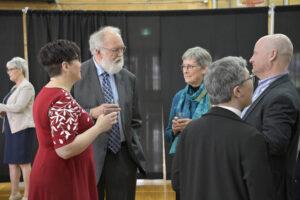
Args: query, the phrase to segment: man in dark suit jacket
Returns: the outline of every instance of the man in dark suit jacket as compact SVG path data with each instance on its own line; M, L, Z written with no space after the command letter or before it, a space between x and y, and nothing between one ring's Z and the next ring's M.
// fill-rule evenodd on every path
M268 150L270 157L270 164L273 177L273 181L276 191L276 199L281 200L292 200L293 178L295 172L297 148L299 135L299 119L300 99L295 87L289 78L287 70L293 53L293 46L289 38L282 34L276 34L262 37L258 40L254 48L254 52L250 61L253 66L253 72L259 79L258 86L255 91L252 100L253 103L243 111L243 119L255 127L262 132L268 145Z
M137 131L141 124L141 119L138 107L137 89L136 77L126 69L122 69L124 60L123 55L125 48L119 29L115 27L108 26L101 29L90 36L90 50L94 57L83 63L81 71L82 79L74 85L74 95L79 104L89 112L94 119L111 109L120 111L118 118L117 137L118 145L117 149L111 149L109 142L112 136L112 131L100 135L93 144L96 170L96 179L98 186L99 200L104 199L105 195L107 200L130 200L135 199L136 177L138 167L141 173L145 173L145 159L144 155ZM112 93L111 99L107 100L107 93ZM110 92L106 89L109 84ZM107 81L105 76L109 77Z
M172 167L172 185L174 189L180 189L180 199L189 200L274 200L273 196L274 192L272 184L271 173L267 156L267 150L263 135L240 118L241 110L251 103L251 99L253 91L253 76L250 76L246 66L246 61L240 57L226 57L215 62L208 68L204 77L204 83L210 98L213 108L199 119L191 122L183 131L178 144Z

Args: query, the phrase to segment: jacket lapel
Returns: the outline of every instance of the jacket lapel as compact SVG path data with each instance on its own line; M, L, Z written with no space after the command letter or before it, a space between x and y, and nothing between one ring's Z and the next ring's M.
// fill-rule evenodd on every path
M216 107L212 107L210 111L206 114L204 115L216 115L234 120L242 121L240 117L231 111L221 107L215 106Z
M14 93L15 88L16 90L16 85L14 85L9 92L10 93L7 93L3 99L2 103L4 104L5 97L6 99L7 97L7 96L11 94L13 91Z
M93 59L90 59L91 65L90 69L92 72L88 74L92 74L91 79L92 85L94 85L93 93L94 92L95 92L97 100L98 105L100 105L104 103L105 102L104 97L102 90L102 89L99 79L97 70L95 65Z
M284 75L284 76L276 80L266 89L264 91L250 106L243 118L244 119L246 119L251 112L253 111L256 106L263 98L265 96L271 91L271 89L282 83L287 81L288 79L288 75Z

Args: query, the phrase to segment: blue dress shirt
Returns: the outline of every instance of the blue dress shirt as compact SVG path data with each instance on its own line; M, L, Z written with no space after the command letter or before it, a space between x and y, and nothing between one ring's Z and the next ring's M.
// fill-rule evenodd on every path
M266 89L272 84L270 83L272 83L279 78L287 74L288 74L288 72L284 72L284 73L268 78L263 80L259 80L258 83L258 85L253 94L252 99L252 104L265 90ZM242 116L243 118L245 114L251 105L251 104L245 108L244 109L242 112L241 118Z
M113 74L109 74L110 78L110 82L112 90L114 100L113 104L118 104L118 98L119 100L118 93L115 81L114 76ZM94 57L93 56L93 60L97 70L97 72L101 87L102 87L103 79L102 73L106 72L102 69L102 67L98 65ZM120 130L121 142L125 141L125 138L122 126L120 112L118 115L118 122Z

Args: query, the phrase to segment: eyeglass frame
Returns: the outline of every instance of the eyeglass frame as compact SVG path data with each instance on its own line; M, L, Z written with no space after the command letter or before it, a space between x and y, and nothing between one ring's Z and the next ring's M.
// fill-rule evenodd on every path
M183 72L184 68L188 71L189 71L197 67L200 67L201 69L201 66L188 65L184 66L186 65L180 65L181 72L182 70Z
M121 48L112 48L100 47L100 48L108 50L115 54L119 54L119 52L125 53L126 51L126 46L125 46Z
M240 83L237 85L240 86L244 83L249 80L252 80L253 84L255 81L255 76L257 76L253 73L251 73L249 77L244 80Z
M6 72L8 73L15 70L18 70L20 68L14 67L9 69L7 68Z

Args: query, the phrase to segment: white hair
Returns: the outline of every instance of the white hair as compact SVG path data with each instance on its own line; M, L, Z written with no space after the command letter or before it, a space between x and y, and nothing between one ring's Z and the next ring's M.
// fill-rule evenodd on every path
M89 40L90 50L91 54L94 55L96 50L101 48L105 39L106 34L109 33L115 33L121 36L121 32L119 28L111 26L106 26L99 29L99 30L95 32L91 35Z

